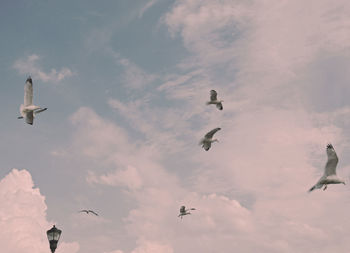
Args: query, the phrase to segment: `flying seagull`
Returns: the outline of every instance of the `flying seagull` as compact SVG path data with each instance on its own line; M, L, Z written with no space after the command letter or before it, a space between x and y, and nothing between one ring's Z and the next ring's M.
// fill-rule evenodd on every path
M29 76L26 81L24 88L24 102L25 103L20 106L20 114L22 115L17 118L20 119L25 119L26 123L33 125L34 117L38 114L48 109L46 108L42 108L38 106L33 105L33 86L31 77Z
M185 206L181 206L180 209L180 214L178 216L179 218L180 216L182 220L183 216L192 214L188 211L192 210L196 210L197 209L193 208L186 209Z
M341 179L338 178L336 174L336 167L338 162L338 158L336 153L332 145L333 144L328 144L326 150L328 158L327 162L325 166L325 170L324 174L319 180L309 191L310 192L316 189L320 189L320 188L324 187L323 190L326 190L328 184L341 184L341 183L345 185L345 181Z
M206 104L208 105L213 104L217 105L216 106L219 110L223 110L222 100L218 101L220 100L217 100L217 92L215 90L211 90L210 93L210 102L209 100Z
M97 216L98 216L98 214L92 210L84 210L86 209L79 211L79 213L84 212L87 214L91 213Z
M214 141L219 142L217 139L212 139L213 135L218 131L222 129L220 128L216 128L207 133L204 137L200 142L199 145L203 145L202 146L207 152L210 149L211 145L211 143L216 142Z

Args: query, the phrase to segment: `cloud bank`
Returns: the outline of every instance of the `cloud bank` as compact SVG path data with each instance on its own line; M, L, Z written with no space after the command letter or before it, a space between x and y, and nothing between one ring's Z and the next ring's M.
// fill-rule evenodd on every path
M49 243L46 236L46 231L52 227L52 222L47 221L46 216L47 207L45 203L45 197L42 196L38 188L34 188L34 184L30 174L27 170L20 170L14 169L0 181L0 202L2 203L0 207L0 227L3 228L0 232L0 239L1 251L5 253L33 253L31 252L45 253L49 251ZM76 253L79 249L79 244L75 242L71 243L61 241L56 251L58 253Z
M117 120L88 107L81 107L70 118L74 131L68 152L62 154L89 163L98 164L98 169L86 169L86 183L103 193L107 188L122 192L128 198L127 214L122 217L106 217L106 220L119 219L123 221L123 227L109 228L115 232L104 236L104 241L115 242L114 234L125 233L133 244L128 253L211 252L267 252L271 253L317 252L321 253L336 252L347 253L349 248L349 192L347 186L331 186L325 191L306 193L322 174L326 159L325 144L332 142L341 160L338 171L339 176L348 179L350 174L349 159L345 156L349 151L349 108L343 98L349 95L347 67L349 62L348 47L349 1L270 1L192 0L177 1L161 19L171 35L180 38L189 55L179 63L175 71L164 74L147 73L135 64L117 54L110 55L124 70L122 77L124 88L133 96L107 99L110 111ZM208 153L196 145L202 135L214 127L221 127L219 140ZM205 105L211 89L215 89L224 101L224 111ZM181 205L195 207L197 211L181 220L177 217ZM121 244L101 251L112 253L126 252ZM110 33L97 46L109 49ZM115 207L119 204L118 200L108 199ZM27 61L36 62L37 57ZM142 89L142 93L133 92Z
M241 252L348 252L349 223L346 215L350 209L347 188L335 186L325 192L319 191L309 195L305 192L320 177L326 158L324 147L329 141L334 144L340 158L345 156L349 146L342 141L349 138L343 123L335 115L346 116L347 108L333 103L343 90L345 74L341 72L334 80L328 78L336 70L325 67L320 74L316 67L328 63L331 59L340 65L348 59L346 51L349 34L345 33L349 22L349 4L346 0L335 3L331 1L199 1L187 1L176 1L171 10L163 16L162 20L173 36L180 36L190 55L178 65L179 72L160 78L165 81L152 95L147 93L136 102L111 99L109 103L119 116L132 123L134 129L142 134L142 141L133 139L118 123L111 123L86 108L77 112L74 117L77 128L76 147L99 147L88 154L96 159L107 161L112 170L103 174L90 173L86 179L93 184L105 184L125 189L135 202L136 208L132 208L125 220L125 227L139 242L153 242L166 247L158 252L230 252L233 248ZM222 126L221 141L208 152L203 151L195 144L203 132L217 126ZM223 113L203 104L213 86L225 101ZM176 217L179 208L182 204L194 206L199 210L181 222ZM319 92L324 81L319 75L332 83L332 91L335 95L329 98L327 93ZM339 176L349 178L350 171L349 163L339 164ZM321 99L329 99L330 106L327 110L318 106ZM157 99L164 99L168 103L156 104ZM105 143L101 139L98 135L109 136ZM79 116L83 111L90 117ZM80 145L87 140L89 145ZM335 120L327 120L331 115Z

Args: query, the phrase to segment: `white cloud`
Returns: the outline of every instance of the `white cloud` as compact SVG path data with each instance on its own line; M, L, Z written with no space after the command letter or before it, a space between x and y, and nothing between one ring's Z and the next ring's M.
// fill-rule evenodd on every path
M137 142L137 147L118 126L98 116L91 109L81 108L72 118L79 134L75 138L76 151L88 158L98 159L100 164L116 167L115 171L99 175L95 173L88 175L89 182L129 188L128 196L135 201L136 207L129 211L125 226L129 234L141 241L147 241L159 245L169 245L160 248L160 252L170 250L177 252L197 251L208 252L215 250L226 252L234 246L242 252L255 252L259 249L263 252L292 252L296 249L303 251L312 250L315 245L325 240L337 244L340 253L345 242L345 237L338 238L333 235L338 228L331 228L326 218L334 209L326 209L330 200L334 205L347 195L343 188L332 187L328 195L322 196L317 193L312 196L313 202L305 192L317 177L312 174L317 170L310 162L310 158L321 160L316 163L322 165L325 157L323 145L326 139L337 139L340 135L339 129L332 127L315 129L305 113L263 109L251 115L239 115L231 129L227 127L220 145L216 145L211 152L205 152L195 145L190 148L191 157L200 169L193 166L188 168L193 176L193 188L183 186L182 181L187 179L177 180L166 168L167 164L160 161L159 156L166 160L170 158L159 150L148 151L148 143ZM255 196L250 209L243 207L235 197L235 188L248 195ZM192 215L187 217L181 222L177 217L179 207L183 204L197 208ZM340 221L346 217L346 212L337 210L336 215ZM327 252L330 248L321 243L319 252ZM145 250L149 248L140 244L136 250ZM86 153L84 147L89 147L90 152ZM214 184L219 180L219 188ZM343 222L344 227L350 225ZM339 149L338 154L343 155ZM349 208L346 203L345 210ZM316 151L314 155L309 154Z
M348 124L346 120L338 121L348 115L348 108L340 108L333 112L314 112L305 101L311 95L303 93L307 82L306 76L313 75L310 69L322 52L340 57L346 45L343 24L347 24L348 3L344 1L344 8L339 8L329 1L312 2L298 1L177 1L164 20L174 34L180 33L187 49L192 53L181 66L182 74L171 74L161 79L165 81L157 90L159 94L146 94L135 101L108 100L109 105L135 129L143 134L140 138L131 135L127 128L107 120L88 108L82 108L71 117L76 130L73 142L74 154L96 161L111 170L89 173L86 179L97 187L101 184L126 188L133 205L126 218L124 228L137 245L134 252L146 252L150 250L163 252L230 252L233 248L241 252L321 252L348 252L348 240L350 223L347 219L350 206L346 201L349 196L346 186L330 186L328 190L306 193L322 173L326 157L324 148L327 142L333 143L340 157L346 157L344 139L349 139L342 124ZM197 146L197 141L205 131L216 125L221 125L220 140L208 153ZM204 104L213 85L224 101L224 110L220 112ZM177 218L179 206L184 205L198 208L192 215L181 220ZM350 174L350 165L339 164L338 175L347 178ZM196 63L186 72L184 66L189 63ZM130 62L117 58L127 67ZM162 98L162 103L155 102L153 98ZM318 90L317 84L312 84L311 89ZM332 87L337 91L339 87L336 83Z
M147 73L141 68L134 63L129 60L129 59L121 57L118 53L116 53L112 50L110 50L116 62L123 67L124 71L123 72L123 80L122 80L125 87L132 90L143 88L148 84L149 84L156 80L159 77L156 75Z
M223 139L210 154L192 156L201 166L193 180L196 185L196 191L232 193L252 207L256 231L261 231L264 236L253 233L257 242L248 244L265 246L259 252L303 252L315 250L315 245L319 245L318 251L336 250L346 253L345 238L331 236L326 222L321 222L328 217L328 212L337 212L337 222L342 223L340 229L346 229L349 224L343 224L343 211L339 213L328 205L329 196L312 195L313 205L305 192L320 176L326 159L324 147L327 142L334 142L341 156L344 145L345 131L336 121L326 120L320 122L317 118L328 119L335 114L328 111L320 113L313 112L309 106L319 88L318 83L309 84L313 64L318 63L320 55L344 58L349 56L343 52L347 46L345 37L349 37L345 30L349 22L349 4L346 0L338 2L336 7L332 1L309 2L299 1L177 1L164 19L173 35L180 34L187 49L194 54L184 63L192 62L200 70L208 72L208 76L203 76L203 81L209 84L211 80L226 80L226 84L219 86L227 92L223 93L225 117L220 119ZM344 91L336 79L327 81L333 82L332 88L327 90L335 93ZM345 189L333 187L340 199L347 199L347 194ZM340 177L347 177L349 170L343 166L339 171ZM241 252L254 252L251 247L239 247ZM239 110L233 106L233 101L240 106ZM283 232L273 226L286 228ZM323 243L326 237L328 242L328 247ZM217 121L217 116L212 116L212 121ZM321 71L332 73L329 68ZM311 90L306 95L305 88ZM312 80L319 81L314 75ZM284 202L287 197L288 203ZM320 209L325 211L314 211Z
M242 34L242 30L247 28L247 23L251 14L252 1L233 1L229 0L219 1L213 1L207 0L205 1L177 1L172 9L164 16L163 20L167 25L170 32L174 35L178 32L181 34L186 48L195 53L193 63L212 66L216 64L228 61L232 61L238 53L233 48L236 42L234 39Z
M0 230L0 239L1 251L5 253L33 253L31 252L45 253L49 251L49 243L46 236L46 231L52 227L52 222L46 221L46 211L47 207L45 203L45 197L41 195L39 189L35 188L29 171L14 169L0 181L0 202L2 203L0 207L0 227L5 228ZM57 249L56 253L71 253L78 252L79 248L79 244L75 242L72 243L60 242Z
M15 62L13 66L21 74L31 75L33 79L38 79L44 82L59 82L68 77L72 76L73 74L71 70L65 67L63 67L59 72L55 69L51 69L50 72L45 72L42 68L38 63L38 62L40 58L38 55L34 54L29 56L25 59L20 59L16 61Z
M156 242L147 241L143 241L141 245L132 251L131 253L172 253L174 252L172 248L168 245L160 244Z
M94 173L90 172L87 177L87 182L90 183L97 183L115 186L126 186L130 189L132 190L136 190L142 187L142 179L139 174L136 168L132 167L133 166L128 166L127 169L123 170L117 170L111 173L106 174L104 175L96 176Z

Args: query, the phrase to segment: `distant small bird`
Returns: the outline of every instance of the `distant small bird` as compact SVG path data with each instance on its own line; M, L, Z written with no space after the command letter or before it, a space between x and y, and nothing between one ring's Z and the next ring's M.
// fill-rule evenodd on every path
M25 119L26 123L33 125L34 117L38 114L48 109L46 108L42 108L38 106L33 105L33 86L31 77L29 76L26 81L24 88L24 102L25 103L20 106L20 112L21 116L18 117L18 119Z
M212 138L217 131L221 130L221 128L216 128L207 133L204 137L200 142L199 145L203 145L202 146L207 152L210 149L211 145L211 143L216 142L220 142L216 139L212 139Z
M92 210L84 210L86 209L79 211L79 213L84 212L87 214L91 213L97 216L99 216L97 213Z
M313 191L313 190L322 188L324 186L323 190L326 190L328 184L344 184L345 186L345 181L341 179L338 178L336 174L336 167L338 162L338 158L336 153L332 145L333 144L328 144L326 150L328 158L325 168L324 174L319 180L313 187L309 189L309 192Z
M222 104L223 100L217 100L217 92L215 90L211 90L210 93L210 102L209 100L206 104L208 105L213 104L217 105L216 106L219 110L223 110L223 106Z
M178 216L179 218L180 216L182 220L183 216L192 214L188 211L192 210L196 210L197 209L193 208L186 209L185 206L181 206L180 209L180 214Z

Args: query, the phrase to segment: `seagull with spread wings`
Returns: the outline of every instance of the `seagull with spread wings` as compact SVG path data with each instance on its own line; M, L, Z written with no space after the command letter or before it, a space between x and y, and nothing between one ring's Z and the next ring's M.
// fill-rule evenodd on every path
M84 210L86 209L79 211L79 213L84 212L87 214L91 213L97 216L99 216L97 213L92 210Z
M324 187L323 190L326 190L328 184L344 184L345 186L345 181L341 179L338 178L336 174L336 167L338 163L338 158L336 153L332 145L333 144L328 144L326 150L328 159L325 168L324 174L319 180L309 191L310 192L316 189L320 189L320 188Z
M223 110L223 106L222 104L223 100L220 100L220 102L217 98L217 92L215 90L211 90L210 93L210 102L209 100L206 104L208 105L213 104L217 105L216 106L219 110Z
M42 108L33 104L33 87L32 78L29 76L26 81L24 88L24 102L25 103L20 106L20 112L21 116L18 117L18 119L22 119L24 118L27 124L33 125L34 117L38 114L48 109L46 108Z
M195 210L197 209L193 208L186 209L185 206L181 206L180 209L180 214L177 216L180 217L182 220L183 216L188 215L192 214L190 212L190 210Z
M199 145L203 145L201 146L205 149L204 150L208 151L210 149L211 145L211 143L216 142L220 142L216 139L212 139L214 135L217 131L221 130L221 128L216 128L207 133L204 137L200 142Z

